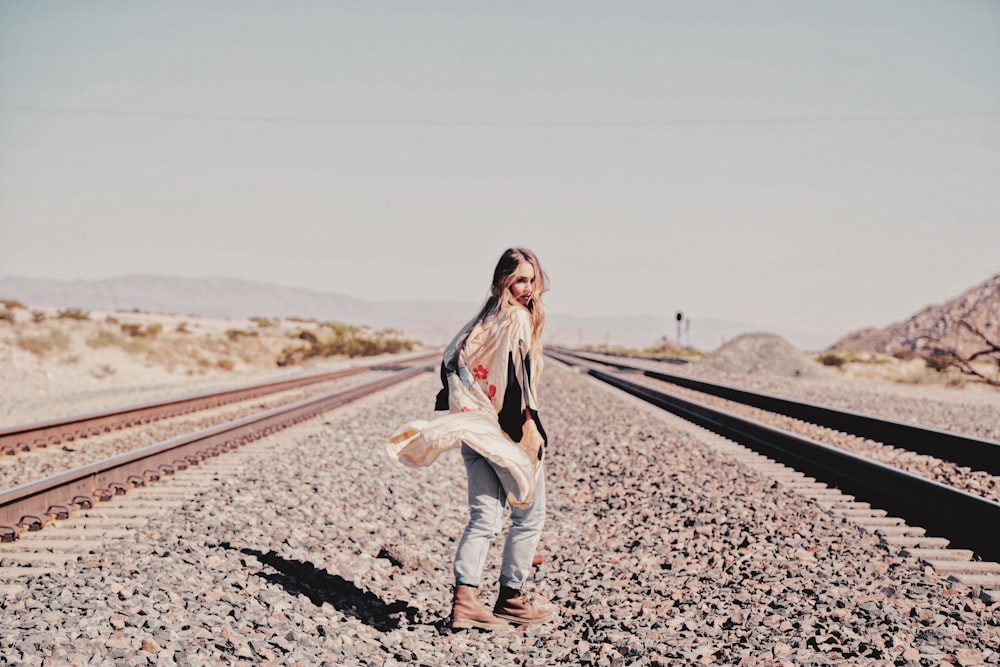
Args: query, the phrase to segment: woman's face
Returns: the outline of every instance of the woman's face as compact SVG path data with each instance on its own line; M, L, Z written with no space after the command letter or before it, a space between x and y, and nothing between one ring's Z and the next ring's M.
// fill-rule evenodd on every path
M520 263L514 274L514 278L510 288L511 293L514 299L526 307L530 304L532 297L535 284L535 270L530 262L525 261Z

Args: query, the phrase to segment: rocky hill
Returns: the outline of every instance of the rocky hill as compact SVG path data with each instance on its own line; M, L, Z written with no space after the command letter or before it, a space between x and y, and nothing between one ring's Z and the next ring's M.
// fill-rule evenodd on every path
M946 303L928 306L905 321L896 323L884 328L869 328L852 333L836 342L830 349L869 351L891 354L909 352L924 355L937 348L953 350L965 358L987 347L982 338L969 331L961 322L970 325L996 344L1000 345L1000 273Z
M693 367L699 369L709 369L723 373L740 376L755 374L765 374L784 377L824 378L829 376L829 371L810 357L779 336L768 333L747 333L736 337L694 362Z

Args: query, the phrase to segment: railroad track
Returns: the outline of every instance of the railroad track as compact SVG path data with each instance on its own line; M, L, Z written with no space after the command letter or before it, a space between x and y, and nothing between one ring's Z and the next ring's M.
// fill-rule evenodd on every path
M778 397L633 366L621 360L550 348L545 351L549 356L586 371L591 376L668 411L853 497L877 511L861 513L872 516L869 525L882 534L884 542L901 548L945 573L969 582L1000 590L1000 565L992 561L1000 560L1000 503L962 489L763 423L710 403L712 396L811 423L846 434L854 434L995 475L1000 474L1000 443ZM702 399L692 398L691 391L701 392Z
M869 415L747 390L731 386L653 370L610 359L603 359L595 355L556 351L574 358L612 367L625 372L638 372L649 378L808 422L821 426L881 442L899 446L908 450L1000 476L1000 443L876 417Z
M843 452L831 452L831 447L771 429L666 393L636 381L637 377L668 383L666 374L551 348L547 354L565 363L586 368L588 374L716 432L816 478L822 483L778 473L784 485L812 489L817 501L864 519L865 527L880 533L885 540L964 582L1000 591L1000 566L975 559L998 559L995 526L1000 525L1000 505ZM245 447L259 438L429 370L437 354L398 359L395 366L377 366L391 376L332 391L167 440L0 492L0 538L21 543L44 527L74 515L103 536L141 518L147 513L163 513L187 491L187 482L174 491L174 473L180 469L201 476L190 468L218 455ZM137 406L143 415L129 417L125 409L38 424L48 441L60 427L75 438L88 437L97 423L103 433L110 415L122 428L151 421L156 414L167 416L196 409L188 401L216 407L222 401L238 401L237 390L247 397L288 390L290 381L312 385L331 380L330 374L316 374L229 391L222 397L209 394ZM30 540L34 546L18 552L3 551L0 578L31 576L38 566L81 558L80 549L88 550L90 532L62 531L75 537L59 548L60 529L50 527L44 540ZM30 428L18 427L16 438L33 442ZM843 498L826 484L846 491L862 502ZM354 376L372 367L349 370ZM944 538L926 536L924 528ZM119 506L128 492L127 508ZM616 368L611 373L597 366ZM740 394L748 402L756 399Z
M56 520L68 518L75 510L92 510L99 501L106 501L200 463L207 459L241 447L262 437L408 379L431 368L439 353L395 357L389 366L385 362L365 364L341 371L307 374L266 383L119 408L91 414L7 428L0 433L16 453L134 426L235 402L354 376L374 370L386 371L371 380L292 401L245 416L70 469L0 492L0 541L16 541L24 531L37 531Z
M212 408L339 379L366 372L379 367L378 363L356 364L348 369L302 374L263 383L259 383L218 391L181 396L166 400L123 406L98 412L0 428L0 454L12 455L38 448L54 446ZM406 363L410 361L426 361L438 355L422 353L400 357L396 363Z

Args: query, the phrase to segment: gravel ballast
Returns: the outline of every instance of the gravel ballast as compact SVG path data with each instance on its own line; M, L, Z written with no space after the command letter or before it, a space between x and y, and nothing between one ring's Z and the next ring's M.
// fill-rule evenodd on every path
M452 632L448 627L453 547L465 521L464 471L456 451L427 468L406 469L385 455L387 434L411 419L428 417L439 380L432 373L267 438L161 483L164 488L210 472L222 481L172 515L159 517L57 573L26 580L24 590L4 596L0 660L24 665L219 665L537 665L564 664L615 665L975 665L1000 663L1000 606L982 600L975 588L956 583L882 546L877 537L736 461L711 436L551 361L541 384L542 415L551 438L547 468L549 517L540 551L545 558L530 587L563 607L559 621L510 633ZM495 581L500 549L495 545L485 579Z

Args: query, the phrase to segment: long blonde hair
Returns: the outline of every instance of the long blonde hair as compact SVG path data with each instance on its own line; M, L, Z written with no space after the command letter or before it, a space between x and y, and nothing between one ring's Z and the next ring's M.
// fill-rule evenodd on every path
M514 299L510 289L514 281L517 269L523 261L530 263L534 270L535 282L532 291L532 298L527 307L532 321L532 347L540 350L540 341L545 319L545 311L541 296L546 291L548 280L535 254L526 248L514 247L504 251L496 265L490 289L490 293L476 319L481 321L492 315L496 315L503 307L516 305L521 306Z

